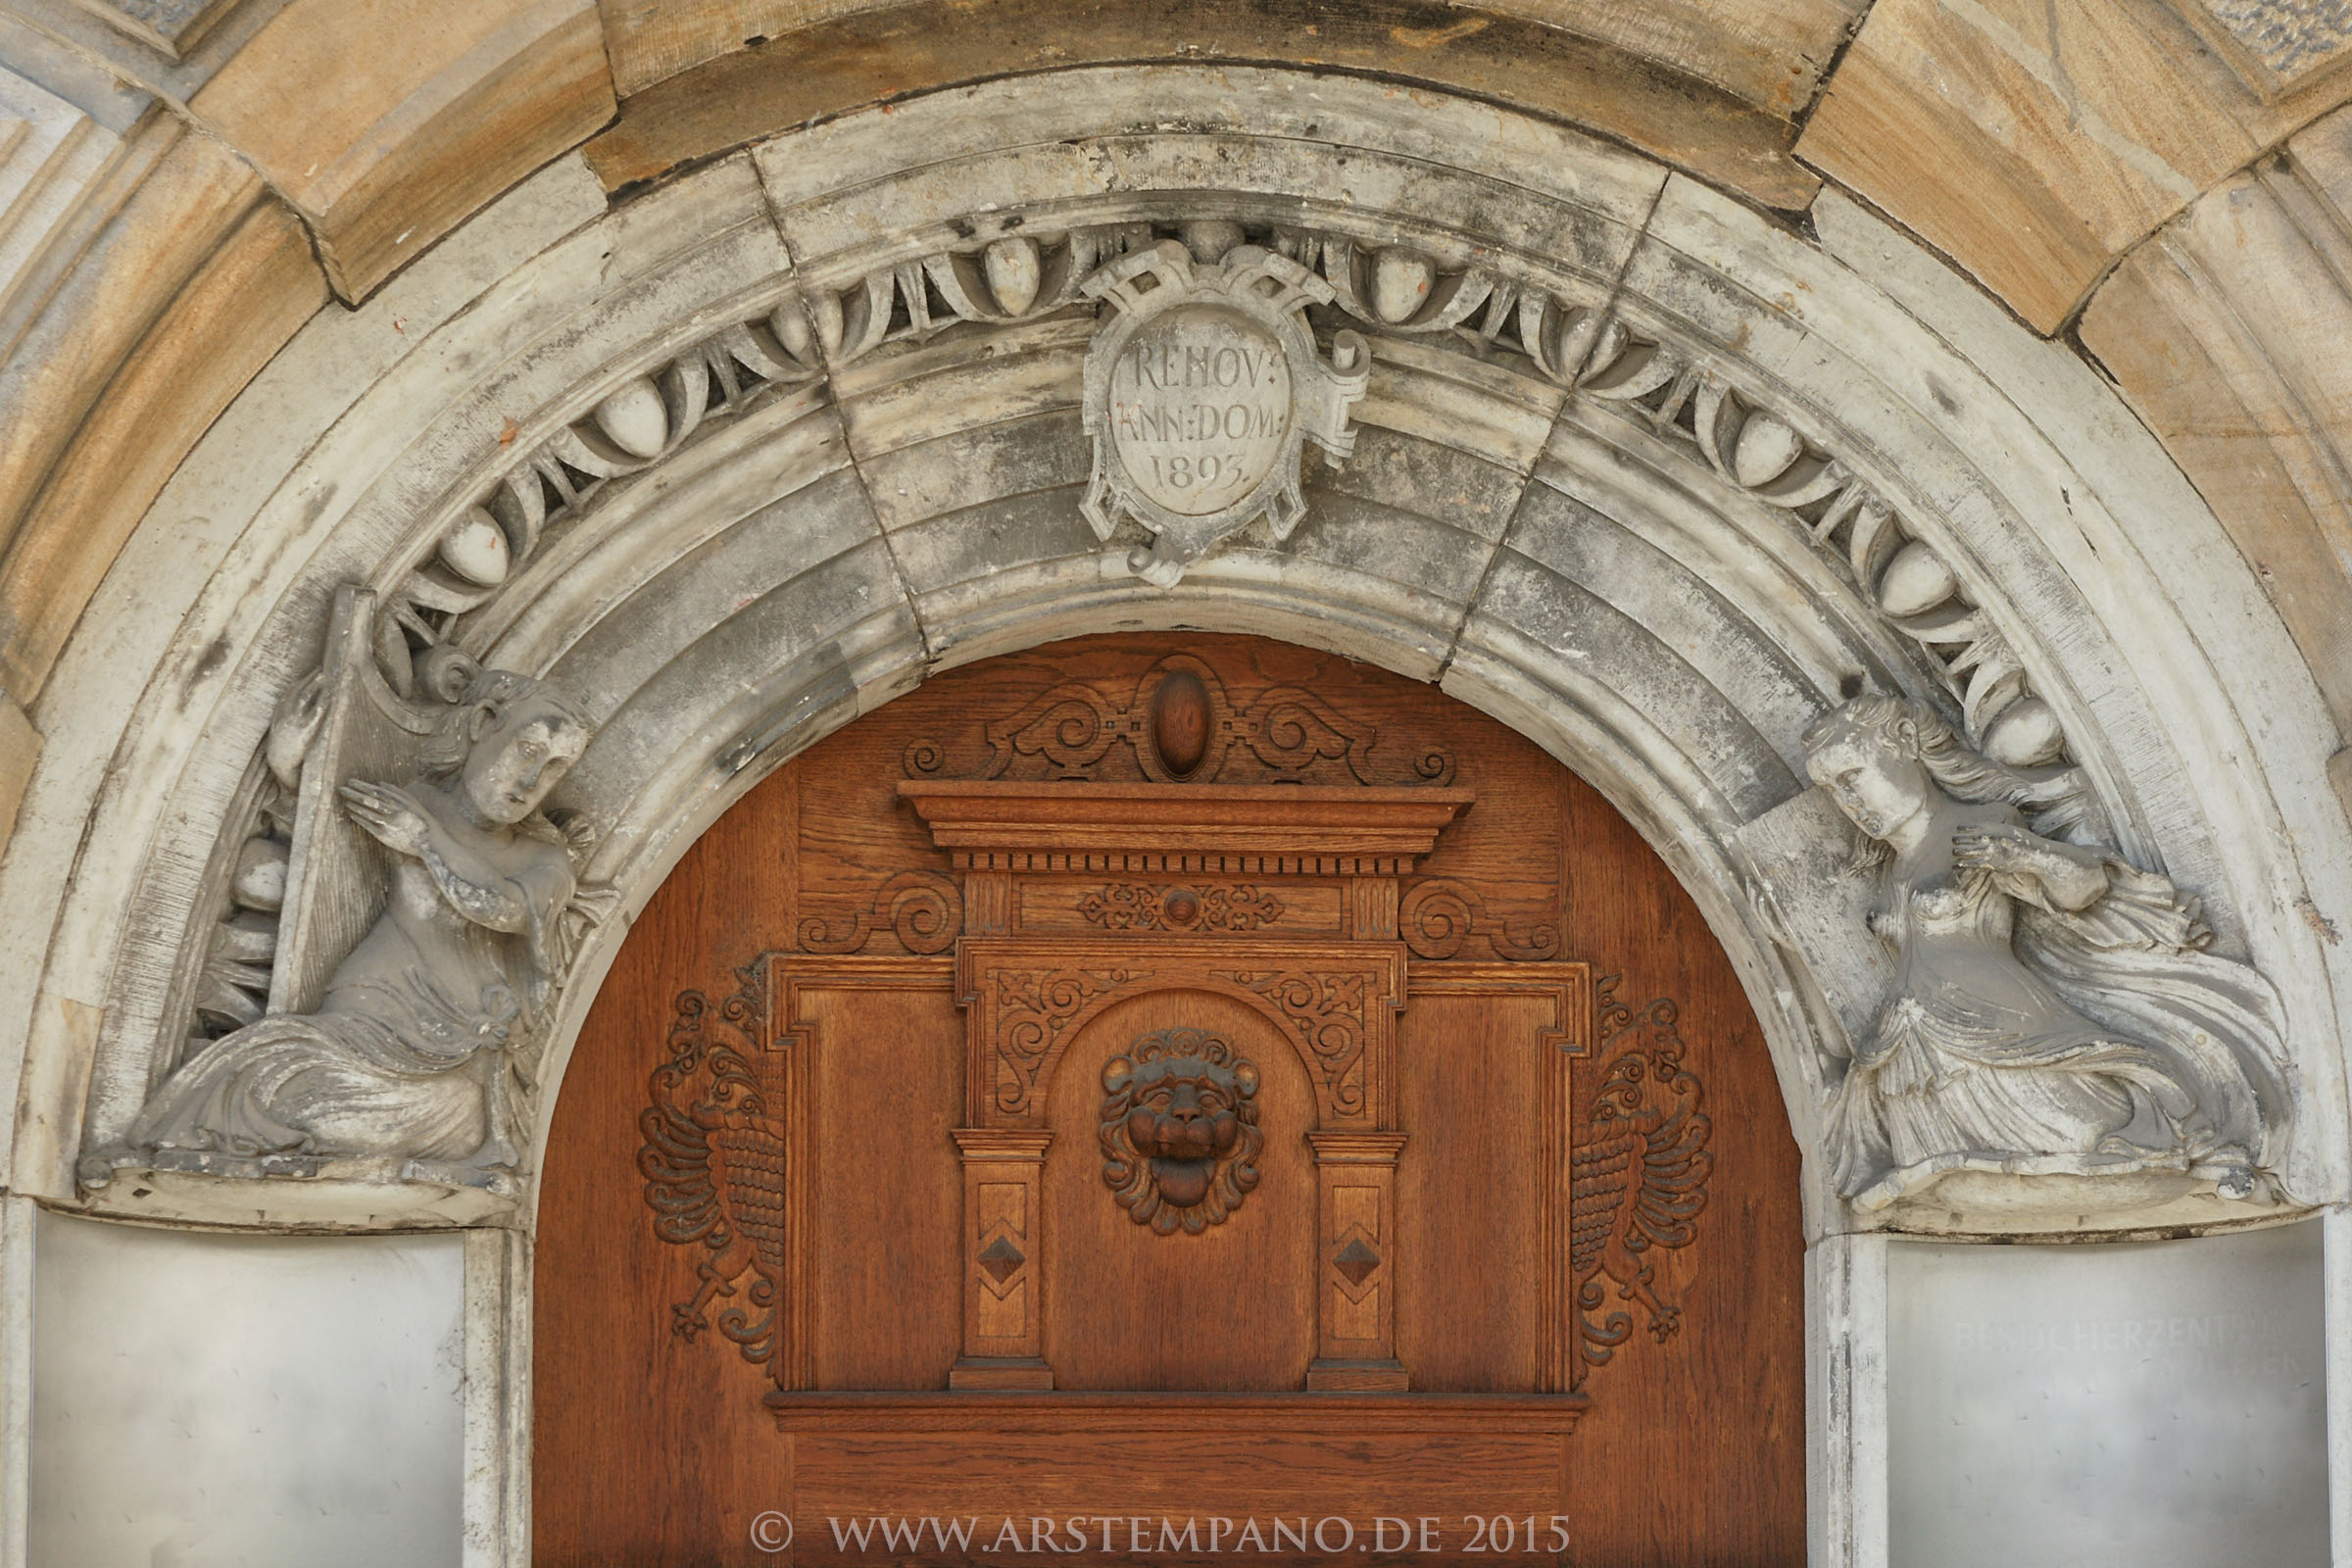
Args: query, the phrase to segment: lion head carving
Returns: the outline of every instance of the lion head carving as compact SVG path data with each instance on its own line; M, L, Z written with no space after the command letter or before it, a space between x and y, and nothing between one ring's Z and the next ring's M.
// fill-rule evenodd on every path
M1180 1227L1194 1235L1226 1218L1260 1180L1256 1159L1264 1144L1255 1101L1259 1070L1222 1039L1201 1029L1175 1028L1145 1035L1103 1066L1104 1099L1099 1130L1105 1183L1134 1221L1167 1235Z

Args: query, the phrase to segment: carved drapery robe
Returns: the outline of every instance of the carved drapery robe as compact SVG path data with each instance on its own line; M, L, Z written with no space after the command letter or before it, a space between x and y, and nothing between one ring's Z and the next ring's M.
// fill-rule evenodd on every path
M562 836L541 820L525 824L515 841L528 849L505 889L526 908L526 930L513 935L475 923L455 907L423 863L404 857L395 862L388 908L334 973L318 1013L267 1017L209 1045L174 1073L140 1116L129 1141L138 1148L214 1152L244 1158L288 1153L506 1163L515 1144L513 1055L537 1038L548 986L559 969L558 923L576 887Z
M1898 978L1836 1097L1835 1178L1841 1191L1866 1202L1896 1197L1947 1170L1968 1168L2032 1173L2203 1169L2228 1173L2265 1162L2265 1130L2283 1121L2286 1096L2277 997L2254 971L2199 952L2204 930L2170 881L2108 857L2106 892L2082 910L2060 907L2034 875L1962 868L1911 886L1895 880L1872 926L1899 952Z

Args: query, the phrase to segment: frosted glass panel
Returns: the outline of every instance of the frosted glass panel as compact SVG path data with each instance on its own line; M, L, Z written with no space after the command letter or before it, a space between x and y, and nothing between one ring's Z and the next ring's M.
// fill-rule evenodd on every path
M2321 1226L2314 1222L2251 1233L2175 1242L2062 1247L1896 1244L1889 1248L1890 1531L1893 1568L2195 1568L2258 1562L2265 1568L2328 1568Z
M459 1237L261 1238L152 1230L43 1214L36 1229L30 1557L33 1568L449 1568L460 1559L463 1242Z

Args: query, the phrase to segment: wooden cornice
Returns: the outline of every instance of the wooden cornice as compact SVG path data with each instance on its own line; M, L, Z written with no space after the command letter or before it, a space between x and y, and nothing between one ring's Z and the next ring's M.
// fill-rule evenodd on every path
M911 780L899 784L899 796L910 804L958 869L1028 871L1183 870L1250 874L1397 876L1407 874L1448 824L1474 802L1474 792L1451 788Z

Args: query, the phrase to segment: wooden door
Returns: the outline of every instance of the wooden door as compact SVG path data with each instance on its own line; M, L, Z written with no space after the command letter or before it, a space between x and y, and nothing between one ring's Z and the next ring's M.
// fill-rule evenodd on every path
M537 1248L535 1544L541 1564L655 1568L795 1562L1528 1558L1587 1564L1797 1564L1803 1557L1802 1261L1795 1152L1760 1033L1720 949L1664 866L1593 792L1521 737L1425 686L1329 655L1250 638L1136 634L1074 641L948 672L808 751L713 825L645 910L599 996L570 1064L547 1155Z

